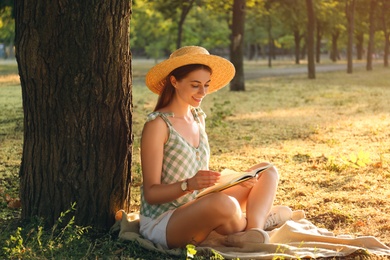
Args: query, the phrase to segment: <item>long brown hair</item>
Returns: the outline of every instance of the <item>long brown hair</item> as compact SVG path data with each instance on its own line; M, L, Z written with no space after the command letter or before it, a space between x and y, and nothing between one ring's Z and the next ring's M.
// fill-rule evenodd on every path
M190 64L175 69L165 78L164 87L159 97L156 105L154 111L156 111L168 105L171 101L175 93L175 89L172 84L169 77L173 76L175 77L177 81L179 81L186 77L188 74L196 70L200 70L203 69L209 71L211 75L212 71L211 68L205 65L201 64Z

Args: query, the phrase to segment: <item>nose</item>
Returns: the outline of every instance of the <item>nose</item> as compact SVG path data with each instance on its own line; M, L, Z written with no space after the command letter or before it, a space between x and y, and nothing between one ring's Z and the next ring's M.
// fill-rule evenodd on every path
M208 94L207 93L207 88L205 86L201 86L199 89L198 93L204 95Z

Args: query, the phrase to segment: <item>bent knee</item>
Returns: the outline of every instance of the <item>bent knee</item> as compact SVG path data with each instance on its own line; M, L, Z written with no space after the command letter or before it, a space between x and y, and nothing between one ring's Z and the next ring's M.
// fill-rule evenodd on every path
M271 167L262 173L260 177L264 175L268 178L272 179L277 182L279 181L280 177L279 173L276 167L274 166Z
M213 210L216 210L216 212L222 216L220 217L230 217L236 215L241 215L241 208L239 203L236 198L232 197L220 192L210 194L209 199L212 201L210 201L213 206Z

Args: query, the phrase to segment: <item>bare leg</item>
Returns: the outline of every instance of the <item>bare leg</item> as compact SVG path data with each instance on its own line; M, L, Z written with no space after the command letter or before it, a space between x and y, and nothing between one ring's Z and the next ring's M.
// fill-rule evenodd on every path
M228 189L224 193L234 197L238 200L243 210L246 211L247 222L246 230L253 228L259 228L263 230L266 219L274 201L278 184L279 178L276 167L272 167L261 173L261 174L257 181L253 180L250 180L241 184ZM266 164L265 162L252 167L251 169L257 168Z
M234 233L244 230L247 224L247 220L243 215L237 200L222 193L214 193L186 204L175 210L168 223L167 228L167 243L170 248L179 247L183 247L189 243L197 245L201 242L214 230L223 235Z
M250 192L247 201L246 210L246 214L248 222L246 229L255 228L259 228L263 229L267 217L273 204L275 197L279 179L278 173L276 168L272 167L262 173L258 179L257 183L253 187Z
M258 228L263 229L266 219L271 208L275 197L279 178L278 173L275 167L271 167L260 175L257 181L251 180L230 188L222 192L211 194L186 204L175 210L168 223L167 230L167 243L170 248L179 247L183 247L189 243L197 245L203 241L214 230L223 235L231 234L253 228ZM252 167L252 169L264 165L264 163ZM246 210L246 219L243 215L242 210Z

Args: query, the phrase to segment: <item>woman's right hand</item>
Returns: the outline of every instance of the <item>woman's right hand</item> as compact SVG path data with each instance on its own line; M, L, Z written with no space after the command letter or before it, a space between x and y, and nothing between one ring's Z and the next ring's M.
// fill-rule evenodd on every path
M212 186L219 181L221 175L219 172L207 170L199 170L193 177L188 179L187 184L188 182L188 189L191 190L199 190Z

